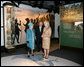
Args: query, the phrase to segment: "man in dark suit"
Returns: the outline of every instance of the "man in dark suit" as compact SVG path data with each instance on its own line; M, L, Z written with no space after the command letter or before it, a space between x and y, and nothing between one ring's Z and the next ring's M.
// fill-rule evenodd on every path
M42 36L44 25L43 27L43 22L39 22L39 26L37 26L35 30L37 31L35 31L36 33L36 44L37 48L36 49L38 52L42 50L43 53L42 43L42 39L41 34Z

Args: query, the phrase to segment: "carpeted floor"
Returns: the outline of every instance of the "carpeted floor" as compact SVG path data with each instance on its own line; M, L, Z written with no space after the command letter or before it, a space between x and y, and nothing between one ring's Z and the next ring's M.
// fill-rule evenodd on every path
M59 49L59 45L57 41L52 41L54 42L51 42L50 55L51 56L58 57L72 61L77 63L81 65L83 65L83 52L70 51L70 50L63 49ZM11 54L5 52L1 53L1 58L9 56L17 55L26 54L27 56L27 52L25 48L18 48L20 49L16 49L16 52ZM39 55L43 54L41 50L40 52L35 52L35 54L41 54Z
M73 61L82 65L83 65L83 50L82 52L78 52L69 50L63 49L59 49L61 50L56 50L50 53L50 55L59 57L67 59Z
M27 56L27 54L23 54L19 55L15 55L3 57L1 59L1 66L83 66L79 64L69 60L62 58L54 56L49 56L49 59L43 59L43 55L39 54L35 54L34 56L31 55L29 59Z

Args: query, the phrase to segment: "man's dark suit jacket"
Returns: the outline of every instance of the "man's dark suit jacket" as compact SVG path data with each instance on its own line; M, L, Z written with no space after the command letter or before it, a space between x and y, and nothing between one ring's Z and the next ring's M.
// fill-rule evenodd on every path
M36 34L36 38L37 42L41 42L42 40L41 34L42 36L44 26L42 26L41 33L38 25L35 30Z

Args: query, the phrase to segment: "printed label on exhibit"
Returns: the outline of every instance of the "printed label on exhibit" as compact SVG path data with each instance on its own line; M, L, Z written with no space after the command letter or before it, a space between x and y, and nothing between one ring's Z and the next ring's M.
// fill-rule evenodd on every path
M73 47L82 48L83 48L83 3L81 2L77 3L76 3L65 5L60 7L60 18L61 20L60 25L61 23L60 30L60 45Z

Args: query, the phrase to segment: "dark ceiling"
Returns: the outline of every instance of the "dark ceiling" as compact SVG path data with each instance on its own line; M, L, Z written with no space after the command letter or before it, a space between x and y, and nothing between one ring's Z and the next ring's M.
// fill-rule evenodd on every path
M48 9L48 12L51 12L52 10L56 13L59 13L59 6L63 5L68 4L79 2L80 1L74 1L76 0L72 1L61 1L57 0L59 1L10 1L17 7L19 7L20 4L24 4L29 5L33 7L44 8L44 9ZM16 4L17 3L19 4Z

